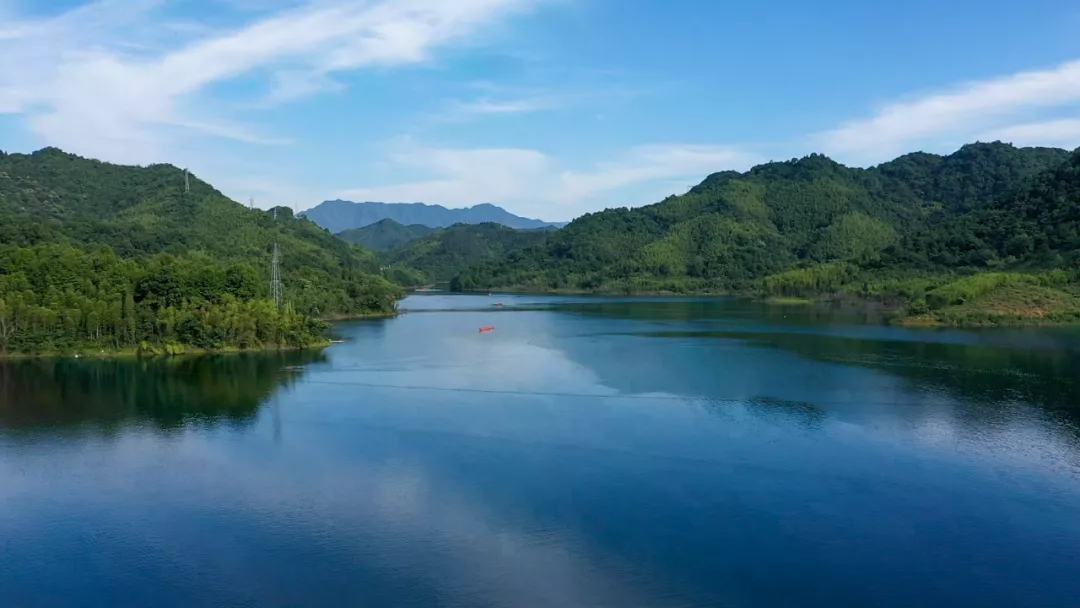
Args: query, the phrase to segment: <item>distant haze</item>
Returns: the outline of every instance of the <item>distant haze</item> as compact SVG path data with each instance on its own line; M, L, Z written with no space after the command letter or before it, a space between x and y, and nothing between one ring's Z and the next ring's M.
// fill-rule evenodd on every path
M302 214L333 233L370 225L385 219L391 219L402 225L420 225L436 228L447 227L458 223L475 224L491 222L517 229L531 229L549 227L561 227L564 223L555 223L520 217L494 205L482 204L467 208L451 209L438 205L414 203L355 202L340 200L324 202Z

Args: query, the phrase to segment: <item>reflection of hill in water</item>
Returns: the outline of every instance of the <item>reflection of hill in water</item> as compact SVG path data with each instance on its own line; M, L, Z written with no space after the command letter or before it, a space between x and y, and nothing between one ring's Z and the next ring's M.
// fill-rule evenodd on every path
M881 311L865 306L853 306L845 303L809 305L794 305L772 304L729 298L687 299L660 299L559 303L543 308L613 318L621 318L645 321L682 321L689 322L707 320L746 321L762 322L781 325L847 323L880 323L883 319Z
M593 371L599 383L627 394L669 393L702 400L721 415L732 401L761 418L783 416L813 427L825 416L856 423L886 421L908 428L954 433L958 441L989 442L1009 439L1011 433L1024 433L1051 448L1058 440L1080 454L1080 339L1065 329L931 331L854 323L843 313L839 318L812 307L762 306L733 301L615 302L559 306L555 309L583 316L580 333L551 343L570 359ZM599 333L590 333L598 316L608 319ZM777 407L777 404L801 403L803 407Z
M672 333L665 332L653 335L671 337L697 336L745 340L756 345L782 349L812 360L875 369L913 382L918 392L941 392L959 400L986 404L1003 403L1024 403L1068 411L1073 415L1080 415L1080 351L1059 349L1012 348L940 342L874 340L800 333L711 332Z
M311 351L248 354L143 360L108 359L104 360L31 360L0 363L0 427L27 428L91 424L107 427L128 422L147 422L161 429L176 428L187 424L248 423L254 419L259 407L281 386L287 384L301 372L290 368L324 360L324 354Z
M770 306L732 300L684 301L630 303L618 302L558 306L559 310L636 321L703 321L691 330L666 331L658 327L652 331L640 326L626 326L626 334L671 339L709 338L735 340L730 361L715 345L710 351L712 362L739 368L749 354L737 343L782 350L812 361L843 364L881 371L916 383L920 392L944 392L960 400L987 403L1024 403L1071 410L1078 409L1080 390L1080 340L1056 335L1042 330L950 333L920 332L877 325L849 325L855 320L847 312L809 306ZM695 354L647 348L635 349L634 361L618 361L638 369L661 365L666 372L652 379L662 385L646 390L661 390L682 384L700 389L721 387L696 374L702 366L690 364ZM617 382L619 378L629 382L644 382L648 374L601 374ZM706 376L720 378L726 374L714 367ZM588 365L604 364L604 358L591 360ZM685 365L671 365L670 357ZM730 386L731 376L722 379ZM835 327L837 321L849 324Z

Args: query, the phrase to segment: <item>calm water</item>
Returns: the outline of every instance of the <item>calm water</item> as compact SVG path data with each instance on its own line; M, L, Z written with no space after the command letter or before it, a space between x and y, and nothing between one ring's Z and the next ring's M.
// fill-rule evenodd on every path
M1080 334L1064 330L930 331L866 325L856 315L796 307L766 307L730 301L436 296L410 297L398 319L340 325L346 341L321 353L137 362L24 362L0 367L0 605L7 606L855 606L1080 606Z

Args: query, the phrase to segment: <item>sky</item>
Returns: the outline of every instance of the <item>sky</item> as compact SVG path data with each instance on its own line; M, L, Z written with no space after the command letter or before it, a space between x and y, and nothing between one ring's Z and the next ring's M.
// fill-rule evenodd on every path
M327 199L441 204L452 208L492 202L520 215L558 222L604 208L648 204L685 191L710 173L820 152L848 165L870 166L914 150L948 153L968 142L1001 140L1021 145L1080 147L1080 4L1072 0L908 0L900 4L858 1L604 0L0 0L0 150L25 153L48 145L102 160L139 165L166 162L186 168L240 202L309 208Z

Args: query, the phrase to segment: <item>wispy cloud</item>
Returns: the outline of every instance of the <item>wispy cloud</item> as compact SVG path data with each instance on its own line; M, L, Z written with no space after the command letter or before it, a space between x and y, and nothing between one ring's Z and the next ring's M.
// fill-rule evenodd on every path
M555 159L537 150L518 148L459 149L426 147L403 139L388 156L397 164L428 173L431 179L344 190L335 195L345 199L403 202L421 201L461 207L487 201L508 204L517 212L550 220L567 219L599 207L651 202L656 193L648 186L660 184L666 189L673 180L697 182L706 173L724 169L745 169L760 160L759 156L736 147L682 144L647 145L629 149L613 161L580 168L565 168ZM631 188L645 190L640 198L617 198Z
M448 99L432 117L436 120L455 122L481 119L489 117L520 115L559 110L580 111L598 107L608 107L641 97L648 93L642 89L629 87L620 79L615 79L606 74L597 74L595 70L564 67L557 71L537 68L531 71L532 80L545 81L543 85L509 84L486 81L472 81L467 86L477 95Z
M228 15L210 22L194 22L168 0L97 0L48 17L20 17L10 3L0 0L0 114L18 115L38 142L107 160L132 163L201 161L191 167L227 188L230 178L241 192L280 203L285 196L310 202L350 183L313 187L285 184L285 175L257 175L267 163L232 158L229 170L210 175L212 167L223 166L229 151L190 145L201 138L222 138L256 147L291 143L237 111L273 106L344 88L350 71L430 63L443 49L476 44L509 16L555 0L218 0ZM451 206L493 202L548 219L563 219L600 207L654 202L678 183L695 183L711 171L746 168L765 159L749 152L767 147L789 157L820 150L850 164L873 164L917 148L944 151L973 139L1000 139L1026 145L1080 146L1080 60L1052 67L972 82L885 104L877 112L807 137L792 133L785 143L729 146L674 143L631 146L613 154L571 164L548 153L515 142L483 147L422 145L404 139L366 160L366 171L385 163L401 180L343 190L341 196L376 200L440 202ZM620 116L613 104L673 87L654 83L635 91L618 83L639 82L630 74L587 73L587 67L533 64L509 81L463 83L450 94L440 88L433 94L454 96L433 112L419 117L435 123L573 110L594 120ZM237 82L249 95L226 101L217 93Z
M921 145L938 142L963 143L982 134L1005 128L1033 111L1064 107L1080 103L1080 61L1071 61L1050 69L1023 72L994 79L965 83L946 91L886 105L870 118L854 120L814 138L824 151L851 162L864 163L882 161ZM1017 133L1032 135L1036 130L1015 127Z
M563 101L550 97L534 97L517 99L495 100L483 98L467 102L459 102L452 105L451 112L467 115L482 115L515 114L527 113L555 109L562 106Z
M1056 146L1070 148L1080 145L1080 118L1066 118L1013 125L1000 128L983 133L978 139L982 141L991 141L998 140L1011 142L1019 145Z
M733 169L744 170L763 160L757 154L735 146L710 145L660 144L635 147L624 153L620 159L599 165L590 169L564 171L559 176L556 199L566 204L581 203L599 195L626 187L653 181L691 180L698 181L706 174L721 170Z
M469 149L425 147L406 140L393 143L387 155L390 163L430 177L426 179L351 189L339 192L337 196L359 200L438 203L451 206L462 206L492 201L525 203L530 195L530 188L553 176L554 170L553 161L547 155L534 150L515 148L491 148Z
M157 0L101 0L48 19L12 21L0 27L0 112L27 115L29 127L45 142L111 160L140 163L160 159L172 129L188 127L200 133L254 143L279 142L215 114L206 90L215 85L244 76L265 74L269 77L270 101L284 101L334 87L333 74L367 67L412 64L429 60L433 49L466 40L480 28L513 11L529 8L539 0L376 0L371 2L317 0L257 18L230 30L208 32L171 23L166 4Z

